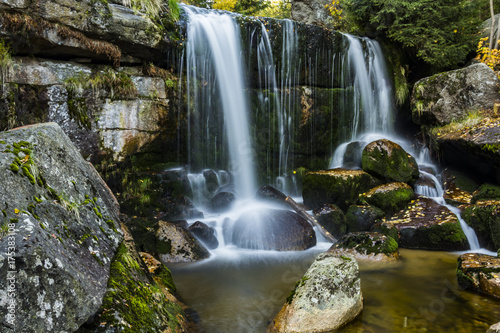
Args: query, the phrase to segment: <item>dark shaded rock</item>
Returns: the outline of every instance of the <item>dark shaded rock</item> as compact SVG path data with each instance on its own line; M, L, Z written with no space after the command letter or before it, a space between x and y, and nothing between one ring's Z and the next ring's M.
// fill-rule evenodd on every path
M164 221L158 221L158 228L155 235L157 240L156 244L156 248L159 258L162 263L191 262L197 261L208 258L210 254L206 248L190 233L186 229Z
M411 105L413 121L417 124L422 125L443 125L448 124L454 120L458 120L467 116L471 109L491 109L496 101L500 99L500 95L498 91L498 86L500 82L494 71L483 63L479 63L460 69L438 74L421 80L416 83L413 89Z
M385 215L384 211L377 207L368 205L351 205L345 215L346 218L347 230L349 233L354 232L367 231L371 230L372 226L380 219L384 217Z
M91 322L82 326L78 332L123 332L133 327L135 332L144 333L154 331L176 331L187 332L189 327L188 316L185 311L186 307L174 295L176 288L169 269L151 256L145 253L141 255L137 252L133 239L127 231L126 227L122 225L125 235L125 239L119 247L111 265L108 286L103 303ZM150 305L154 301L155 306Z
M311 209L315 209L326 203L330 203L336 205L345 211L348 207L356 202L360 194L365 192L381 183L372 176L367 173L359 170L334 169L325 171L311 172L307 173L303 181L303 193L304 204Z
M372 189L366 193L361 194L359 200L382 209L385 213L389 215L402 209L406 206L408 202L414 198L414 193L412 188L408 184L399 182L400 183L393 183L380 185Z
M384 220L380 221L379 219L371 228L370 231L380 233L392 238L399 244L400 238L400 234L398 229L395 224L393 224Z
M217 239L215 229L199 221L198 221L191 225L188 229L196 237L207 246L208 249L214 249L218 247L219 243Z
M91 164L85 161L75 147L57 124L49 123L20 128L0 133L0 221L0 292L4 301L8 302L8 288L12 287L10 277L15 276L16 299L15 318L9 317L5 306L0 307L0 325L4 330L15 327L15 331L24 332L75 331L99 309L106 291L112 258L123 237L119 224L118 205L113 195Z
M444 192L443 197L447 203L455 206L459 206L463 204L470 204L472 194L479 186L479 184L464 173L454 170L449 169L445 169L441 174Z
M316 259L300 281L298 281L295 288L280 311L273 320L268 327L267 333L282 332L332 332L351 321L359 315L364 307L357 261L353 258L345 256L338 257L330 253L321 253Z
M365 146L367 142L356 141L348 144L344 156L344 167L351 169L361 169L362 165L362 153Z
M410 183L418 179L419 175L418 166L414 158L405 151L400 145L388 140L382 139L370 143L364 148L362 158L362 167L364 171L387 181Z
M232 238L232 243L239 247L244 248L266 250L291 251L304 250L316 245L316 237L313 228L304 218L292 211L268 209L261 209L256 211L246 212L234 223Z
M337 256L348 255L352 256L359 260L382 261L393 261L399 259L398 247L398 243L391 237L379 233L371 232L358 232L354 233L350 233L339 239L337 243L333 244L327 252L330 253L337 255Z
M217 173L213 170L203 170L203 175L205 179L206 185L207 190L211 193L214 193L219 187L219 179Z
M498 298L500 298L500 258L482 254L472 253L468 253L460 256L457 261L457 279L459 284L462 288L479 292Z
M345 215L341 209L335 205L331 204L325 204L318 208L313 211L314 216L319 224L336 238L338 239L347 233L347 228Z
M286 200L287 196L283 193L275 188L269 185L264 185L259 188L256 194L256 198L263 199L267 201L271 201L275 203L282 204L286 204Z
M495 185L491 184L483 184L474 192L471 199L471 203L474 204L479 202L477 201L489 201L491 200L496 201L500 201L500 186Z
M408 248L434 250L451 251L465 250L469 248L469 244L465 235L461 228L458 218L447 208L438 204L429 198L421 197L416 200L411 202L404 210L390 218L383 221L389 224L393 224L399 232L399 246L403 248Z
M464 220L469 226L473 228L478 238L481 247L484 247L490 250L494 251L500 248L500 201L494 202L485 202L481 204L470 206L464 209L461 215Z
M212 209L216 212L221 212L229 210L232 206L234 202L237 198L236 197L233 193L229 192L220 192L215 195L211 200L211 205Z

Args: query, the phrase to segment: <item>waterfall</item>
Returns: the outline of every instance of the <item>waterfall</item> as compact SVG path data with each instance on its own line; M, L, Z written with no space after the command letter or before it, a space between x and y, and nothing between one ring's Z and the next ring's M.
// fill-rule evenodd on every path
M220 106L223 112L223 125L226 135L229 167L234 176L235 187L241 197L250 197L255 193L256 187L254 163L248 120L248 105L247 98L244 92L244 79L241 58L240 34L239 26L232 16L214 11L210 11L188 6L182 6L188 17L189 22L187 32L186 56L188 96L188 114L189 128L200 132L200 142L204 144L207 150L217 149L219 138L211 133L211 123L215 127L220 126L221 121L212 110L217 107L216 95L220 100ZM203 160L198 162L206 165L212 163L216 166L218 154L209 152L204 156L214 156L214 161ZM195 162L189 150L190 157L188 162L190 166ZM195 151L194 152L203 156L203 152ZM187 133L190 139L192 133ZM192 121L194 115L196 120Z

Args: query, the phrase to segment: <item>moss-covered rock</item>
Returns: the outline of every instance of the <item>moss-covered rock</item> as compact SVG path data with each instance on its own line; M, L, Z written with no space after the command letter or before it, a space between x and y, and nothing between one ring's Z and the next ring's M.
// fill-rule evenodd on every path
M344 211L358 200L359 195L380 184L380 181L367 173L360 170L332 169L334 170L311 172L305 175L303 182L303 189L302 193L305 205L311 209L315 209L326 203L335 204Z
M359 260L382 261L393 261L399 259L398 247L398 243L391 237L375 232L357 232L353 233L349 233L337 241L327 252L340 256L343 255L351 255Z
M318 208L313 211L314 216L319 224L336 238L338 239L347 233L347 227L344 213L340 208L335 205L331 204L325 204Z
M472 253L468 253L460 256L457 260L457 279L459 284L462 288L479 292L498 298L500 298L500 258L482 254Z
M399 182L400 183L392 183L380 185L372 189L366 193L361 194L359 200L382 209L387 214L392 214L404 208L410 200L411 201L414 197L414 193L412 188L408 184Z
M465 250L469 248L469 244L465 235L461 228L458 218L447 208L438 204L432 200L424 197L421 197L413 201L403 210L390 218L384 220L384 223L392 224L396 227L399 233L399 246L403 248L407 248L448 251Z
M473 194L472 198L471 199L471 203L474 204L478 202L479 201L490 201L488 200L500 201L500 186L486 183L486 184L481 185Z
M347 230L349 233L354 232L367 231L371 230L372 227L377 221L385 216L385 212L379 208L374 206L366 205L351 205L345 214L346 218Z
M365 147L362 154L362 167L364 171L387 181L410 183L414 181L418 178L419 174L418 166L414 158L410 155L399 145L389 140L382 139L372 142Z
M157 239L156 247L160 261L164 263L187 262L192 262L208 258L210 255L209 251L187 230L178 225L162 221L159 221L157 230L155 235Z
M483 204L469 206L461 213L462 217L467 224L473 228L478 238L480 245L490 250L497 250L500 246L500 202L483 202Z
M441 180L442 178L444 192L443 196L446 202L451 205L458 206L464 204L470 204L472 197L472 193L478 189L479 185L476 181L472 179L464 173L454 170L449 169L445 169L441 174Z

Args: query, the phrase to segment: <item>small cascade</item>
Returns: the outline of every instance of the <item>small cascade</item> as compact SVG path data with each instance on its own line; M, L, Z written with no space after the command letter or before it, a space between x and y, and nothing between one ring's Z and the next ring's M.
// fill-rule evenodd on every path
M472 228L462 219L460 209L451 205L447 204L443 197L444 191L440 181L439 181L437 177L432 174L425 171L420 170L420 173L426 177L432 180L434 184L434 188L427 186L416 186L415 193L429 197L437 203L448 208L452 212L456 215L460 223L462 229L468 240L471 251L476 251L480 250L479 240L478 239L473 228Z

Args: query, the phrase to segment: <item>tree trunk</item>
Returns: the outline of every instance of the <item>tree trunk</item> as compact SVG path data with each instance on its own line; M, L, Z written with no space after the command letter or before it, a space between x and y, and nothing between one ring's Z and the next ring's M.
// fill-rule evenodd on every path
M493 43L495 24L495 17L493 4L493 0L490 0L490 6L491 20L492 20L491 24L491 28L489 40L489 47L490 49L494 49L496 45L496 41L494 42Z

